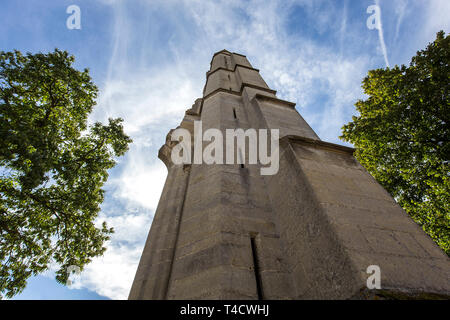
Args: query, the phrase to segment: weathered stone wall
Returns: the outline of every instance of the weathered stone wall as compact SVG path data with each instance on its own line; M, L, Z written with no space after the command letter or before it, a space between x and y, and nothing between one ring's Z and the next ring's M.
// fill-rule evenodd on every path
M404 297L450 295L449 259L409 217L355 159L350 148L323 142L319 138L295 109L295 104L280 100L244 56L222 51L213 56L202 100L198 98L179 126L193 132L194 120L202 120L203 131L213 127L223 131L236 128L280 129L280 171L274 176L260 176L260 165L212 165L200 164L177 166L170 162L170 151L174 144L169 137L158 155L168 167L168 176L130 293L130 299L332 299L369 298L381 292L366 291L366 270L369 265L378 265L381 269L381 284L385 296Z

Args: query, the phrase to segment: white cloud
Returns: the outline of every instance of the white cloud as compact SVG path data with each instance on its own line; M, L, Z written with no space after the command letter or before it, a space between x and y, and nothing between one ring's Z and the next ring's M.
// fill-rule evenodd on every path
M107 245L108 249L104 256L94 259L74 282L73 289L87 288L98 293L100 295L114 299L125 299L128 297L130 286L134 278L136 270L136 261L138 261L142 253L143 243L135 246L125 245L113 245L111 242Z
M165 121L169 123L163 124L165 129L169 128L174 125L182 119L184 112L190 105L185 102L190 101L194 101L196 97L194 87L191 79L175 68L167 68L169 69L151 70L146 70L140 74L134 74L130 77L126 76L109 80L102 91L93 117L104 121L107 116L121 117L125 119L124 128L133 138L140 135L141 130L150 125L159 125Z
M144 208L155 210L158 203L164 182L167 175L167 169L161 161L154 164L149 163L148 158L149 157L144 154L137 153L132 155L125 165L120 176L114 179L112 183L116 185L115 197L123 199L127 201L134 202Z

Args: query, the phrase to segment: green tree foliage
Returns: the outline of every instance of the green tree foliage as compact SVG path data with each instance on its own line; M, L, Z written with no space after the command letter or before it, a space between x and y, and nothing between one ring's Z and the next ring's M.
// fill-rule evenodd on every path
M441 31L434 42L430 43L425 50L417 52L408 67L404 66L370 71L364 80L362 87L368 98L357 102L356 106L359 116L354 116L353 121L344 126L341 139L352 143L356 148L356 157L360 162L388 191L406 211L446 253L450 255L450 211L449 200L450 182L449 159L450 154L449 133L450 52L450 37Z
M105 250L104 244L113 230L104 223L97 227L96 220L104 194L102 186L108 178L107 170L115 165L114 157L124 155L131 140L123 131L122 119L109 119L108 126L97 122L88 128L86 119L94 106L98 91L86 68L83 72L73 69L74 57L57 49L53 52L23 55L18 51L0 53L0 296L12 297L23 290L29 277L47 270L50 264L58 264L57 280L64 284L68 277L66 270L71 265L83 268L92 258L103 254Z

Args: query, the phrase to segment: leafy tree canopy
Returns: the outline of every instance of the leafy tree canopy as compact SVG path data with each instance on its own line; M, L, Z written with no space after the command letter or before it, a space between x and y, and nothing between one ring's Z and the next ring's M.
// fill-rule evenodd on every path
M425 50L417 52L409 66L372 70L364 80L362 87L368 98L357 102L356 106L359 116L354 116L352 121L343 127L342 139L352 143L356 148L356 156L359 161L391 194L406 211L446 253L450 255L450 208L449 204L450 178L449 164L450 148L449 142L450 90L450 37L440 30L435 41L429 44Z
M97 122L88 128L87 118L94 105L98 90L90 77L87 69L81 72L73 68L74 58L64 51L57 50L47 54L22 54L18 51L0 53L0 296L12 297L23 290L29 277L47 270L51 263L58 265L57 280L64 284L68 277L66 270L71 265L83 268L92 258L103 254L105 250L104 244L113 230L104 223L97 227L96 220L104 194L102 187L108 176L107 170L115 165L114 158L125 153L131 140L123 131L122 119L109 119L108 126Z

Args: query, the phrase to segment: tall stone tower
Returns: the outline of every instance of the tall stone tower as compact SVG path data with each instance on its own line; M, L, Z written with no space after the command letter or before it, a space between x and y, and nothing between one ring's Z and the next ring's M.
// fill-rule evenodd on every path
M450 293L450 268L449 259L391 197L353 157L354 149L322 141L296 110L294 103L280 100L243 55L222 50L213 56L202 98L196 100L191 109L187 110L180 126L193 133L194 121L202 121L203 129L216 128L221 130L238 128L280 129L279 168L278 174L263 176L260 172L260 165L201 164L179 165L172 163L170 154L175 142L171 141L171 131L159 152L159 157L168 167L168 175L130 293L129 299L336 299L386 297L448 297ZM381 273L381 289L368 290L367 285L367 268L372 265L379 266Z

